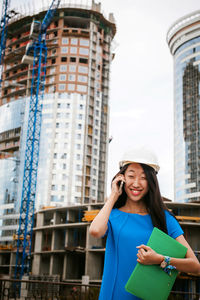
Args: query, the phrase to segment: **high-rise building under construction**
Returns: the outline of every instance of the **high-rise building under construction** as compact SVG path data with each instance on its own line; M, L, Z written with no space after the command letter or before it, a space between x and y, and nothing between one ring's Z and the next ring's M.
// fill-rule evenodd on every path
M172 55L174 59L174 133L174 148L175 186L175 201L182 202L200 202L200 107L199 103L200 95L200 11L195 12L187 15L176 21L170 28L167 35L167 41Z
M36 209L45 206L56 206L103 202L105 195L107 159L109 114L109 88L110 66L113 56L111 44L116 31L115 21L111 13L107 19L101 11L101 5L93 1L91 6L60 4L48 29L46 38L48 51L47 58L45 90L43 102L42 120L40 140L40 147L35 204ZM21 197L25 151L26 136L28 120L28 109L31 84L31 65L26 63L30 56L23 60L27 45L30 40L30 30L33 19L41 21L46 13L45 9L40 12L23 16L18 14L9 21L3 69L0 104L0 209L1 233L0 242L6 242L12 239L12 234L17 228L17 222Z

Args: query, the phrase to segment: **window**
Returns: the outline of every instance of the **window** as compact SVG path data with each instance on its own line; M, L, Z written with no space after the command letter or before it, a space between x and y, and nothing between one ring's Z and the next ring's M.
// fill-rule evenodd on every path
M88 76L87 78L87 76L79 75L78 76L78 81L81 82L87 83Z
M81 73L88 73L88 67L80 66L78 68L78 72Z
M62 169L66 169L67 165L65 163L62 165Z
M63 54L68 53L68 47L61 47L61 53Z
M67 103L66 106L66 108L70 108L70 103Z
M79 120L83 119L83 115L81 114L79 114L78 117L78 119L81 119Z
M57 196L53 195L51 197L51 201L53 202L57 202Z
M67 119L70 117L70 113L66 113L65 115L65 119L66 117Z
M53 67L51 68L50 69L50 74L51 74L55 73L56 69L57 68Z
M58 87L59 90L65 90L66 86L66 84L59 84Z
M89 46L89 40L84 39L80 39L80 46Z
M66 72L67 70L67 65L61 65L60 68L61 73L62 72Z
M60 74L59 76L59 80L62 81L66 81L66 74Z
M76 75L74 74L69 74L68 76L68 80L71 81L75 81L76 77Z
M84 58L79 58L79 62L84 64L88 64L88 59Z
M53 76L49 78L49 83L53 83L55 81L55 77Z
M62 180L66 180L67 179L67 175L66 174L62 174Z
M73 84L68 84L68 90L72 90L71 91L75 90L75 85Z
M77 154L76 157L77 160L80 160L81 159L81 155L79 154Z
M89 55L89 49L87 48L79 48L79 54L82 55Z
M77 91L82 92L87 92L87 86L83 85L77 85Z
M52 185L51 188L52 191L55 191L57 189L56 186L57 185Z
M81 165L77 164L76 166L76 170L81 170Z
M67 62L67 57L61 57L61 62Z
M76 38L71 38L71 44L73 45L77 45L78 43L78 39Z
M95 129L95 135L98 135L98 131L99 130Z
M78 124L77 127L77 129L82 129L82 124Z
M65 140L66 139L69 137L69 133L65 133L64 136Z
M56 128L59 128L60 126L60 124L58 123L56 123Z
M57 153L54 153L54 159L58 158L57 157Z
M83 104L79 104L79 109L82 110L84 106Z
M64 143L64 148L65 150L68 146L68 143Z
M76 186L75 189L76 192L81 192L81 186Z
M69 38L62 38L62 42L63 46L64 44L68 44L69 42Z
M75 180L81 182L82 181L82 177L80 175L76 175L75 178Z
M77 54L77 48L75 47L71 47L70 49L70 53L73 54Z
M62 154L61 159L66 159L67 157L67 153L63 153L63 156Z
M95 169L93 169L93 175L96 175L97 174L97 170Z
M55 64L56 63L56 59L54 57L51 61L52 64Z
M77 134L76 137L77 135L77 139L81 139L81 134Z
M76 57L70 57L70 62L76 62Z
M69 123L65 123L65 128L69 128Z
M65 185L62 185L61 187L61 191L65 191Z
M81 148L81 144L76 144L77 151L78 150L82 149Z
M69 71L72 72L76 72L76 66L74 65L69 65Z

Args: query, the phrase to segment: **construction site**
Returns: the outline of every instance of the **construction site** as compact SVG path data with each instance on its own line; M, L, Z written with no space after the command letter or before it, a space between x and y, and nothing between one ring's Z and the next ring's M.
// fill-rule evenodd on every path
M43 280L56 281L77 284L101 284L103 269L106 238L97 239L92 237L89 233L89 225L101 208L103 204L92 204L90 205L71 206L58 208L52 207L42 209L36 213L35 217L34 232L31 255L32 259L32 267L30 277L35 280ZM200 241L199 237L200 223L200 204L194 203L176 203L167 201L166 203L169 209L175 214L177 219L182 227L186 238L199 260L200 254ZM0 272L4 278L11 278L14 272L17 246L13 243L6 245L1 245L0 256ZM173 291L196 294L200 293L200 277L192 274L180 273L177 279ZM197 299L192 296L188 299Z

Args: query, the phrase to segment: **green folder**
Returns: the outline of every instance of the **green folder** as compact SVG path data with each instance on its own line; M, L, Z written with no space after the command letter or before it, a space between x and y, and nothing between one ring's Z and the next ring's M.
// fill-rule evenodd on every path
M166 300L168 297L178 274L178 270L172 270L171 276L164 272L162 268L158 265L144 265L137 263L125 287L126 291L144 300ZM184 258L187 252L187 248L166 234L162 231L155 227L154 228L147 244L150 247L155 251L160 254L176 258Z

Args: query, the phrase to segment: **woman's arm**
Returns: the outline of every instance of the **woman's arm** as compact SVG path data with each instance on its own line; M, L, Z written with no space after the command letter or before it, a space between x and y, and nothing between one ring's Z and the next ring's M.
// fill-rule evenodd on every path
M188 243L185 239L183 235L180 236L176 238L176 240L183 245L188 249L186 254L186 258L182 259L172 258L171 257L170 264L176 267L177 269L178 270L182 272L187 272L196 274L200 274L200 264L193 251Z
M112 183L111 195L110 196L106 202L103 207L98 214L94 219L91 224L89 228L89 233L93 236L97 238L99 238L103 236L106 233L107 229L107 225L110 214L112 209L114 205L121 193L121 192L119 189L118 182L124 180L124 176L120 174L120 175L115 178Z
M171 258L170 261L170 265L175 266L178 271L183 272L196 274L200 274L200 264L194 253L189 245L185 239L183 235L181 235L175 239L183 245L188 249L186 255L186 257L182 259L176 258ZM139 250L137 256L138 257L137 261L142 264L148 265L153 264L160 264L163 260L164 259L163 255L156 253L154 250L147 246L143 245L139 246L138 247Z

